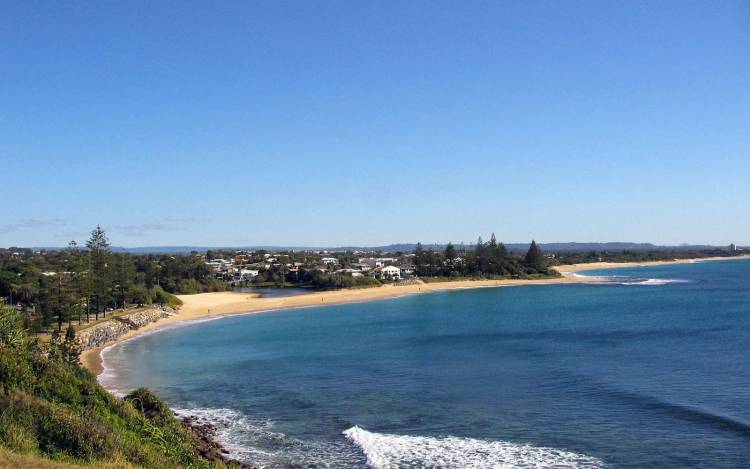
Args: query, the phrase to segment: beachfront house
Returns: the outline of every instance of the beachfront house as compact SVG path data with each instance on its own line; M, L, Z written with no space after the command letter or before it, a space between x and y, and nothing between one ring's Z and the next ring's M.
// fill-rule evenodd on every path
M399 280L401 277L401 268L394 266L385 266L383 267L379 267L373 270L371 275L382 280Z

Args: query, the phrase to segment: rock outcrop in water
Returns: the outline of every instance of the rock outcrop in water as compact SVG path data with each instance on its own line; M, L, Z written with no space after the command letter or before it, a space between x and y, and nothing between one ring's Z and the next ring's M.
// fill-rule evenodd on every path
M114 341L130 331L141 328L150 323L155 322L165 317L175 314L174 310L168 308L154 307L152 308L140 309L134 312L114 317L94 325L79 332L76 335L82 350L86 350L102 346Z
M183 423L190 432L192 436L194 446L199 454L204 458L210 461L220 461L234 467L238 467L242 469L258 469L254 466L249 465L228 456L229 452L217 439L217 427L211 423L190 415L181 417Z

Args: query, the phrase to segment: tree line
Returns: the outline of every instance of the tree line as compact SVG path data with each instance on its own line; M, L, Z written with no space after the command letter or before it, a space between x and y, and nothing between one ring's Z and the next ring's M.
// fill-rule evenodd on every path
M442 251L424 249L421 243L417 243L414 253L413 262L415 274L422 277L468 277L501 278L523 278L535 275L555 275L554 271L549 270L547 261L536 242L532 241L527 253L523 256L516 255L509 252L502 242L498 242L493 232L489 241L485 242L480 235L475 245L469 249L463 248L456 248L450 241Z
M65 250L35 253L30 250L0 251L0 297L8 298L11 304L20 305L25 310L29 329L42 330L55 326L58 331L62 331L63 325L106 317L108 311L133 305L157 304L175 306L179 301L173 294L223 290L227 288L225 283L213 277L202 256L188 255L169 256L165 255L134 255L112 252L105 231L98 225L92 232L83 249L73 240Z

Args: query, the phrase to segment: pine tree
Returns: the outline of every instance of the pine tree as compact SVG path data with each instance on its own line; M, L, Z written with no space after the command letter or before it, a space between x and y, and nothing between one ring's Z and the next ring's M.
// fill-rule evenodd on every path
M449 241L445 249L445 258L452 264L455 259L456 259L457 255L456 250L452 243Z
M125 308L131 299L131 292L135 278L135 268L131 258L125 254L114 255L112 283L112 289L117 300L118 307Z
M421 242L417 242L414 253L414 262L413 260L414 265L415 273L419 276L424 274L423 269L425 263L424 254L425 254Z
M525 257L525 264L528 270L532 273L542 273L546 272L546 268L544 258L540 249L533 239Z
M70 288L73 299L71 314L69 316L68 327L71 327L71 321L74 312L77 315L78 323L81 324L81 317L82 303L87 294L84 281L85 268L82 263L82 256L77 244L75 241L70 241L66 254L66 262L70 277ZM89 321L87 309L87 323Z
M497 248L498 256L501 260L505 260L508 256L508 252L506 246L502 242L498 244Z
M477 240L476 246L474 250L474 263L476 271L481 276L486 270L487 265L488 261L487 256L487 247L480 235Z
M491 236L489 243L489 247L494 250L495 249L497 248L497 242L496 237L494 231L493 233L492 231Z
M491 233L491 237L487 247L488 266L487 267L488 273L492 274L496 274L500 272L499 258L497 250L498 248L498 244L496 239L495 232Z
M98 315L100 311L105 311L109 296L109 292L108 269L107 262L109 254L109 242L103 229L99 225L91 232L91 236L87 243L87 247L89 250L89 263L90 299L94 307L95 317L98 321Z
M66 273L62 271L58 271L55 276L54 287L55 291L54 300L54 308L58 324L58 331L62 331L62 326L65 321L70 319L73 300L66 277Z

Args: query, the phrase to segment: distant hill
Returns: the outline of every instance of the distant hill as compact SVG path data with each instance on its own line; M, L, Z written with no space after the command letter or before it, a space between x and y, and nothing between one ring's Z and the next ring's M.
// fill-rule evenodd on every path
M342 246L338 247L314 246L291 246L269 245L243 246L173 246L123 247L112 246L112 252L125 252L133 254L173 254L188 253L195 251L203 253L209 250L260 250L277 251L281 250L341 252L350 251L412 252L416 248L416 243L399 243L380 246ZM691 251L726 248L728 246L696 245L656 245L651 243L611 242L598 243L594 242L567 242L563 243L539 243L542 250L556 252L587 251L620 251L624 250L647 251L672 250ZM512 252L526 251L530 243L506 243L506 248ZM445 244L423 244L424 249L433 250L441 250L445 249ZM45 247L36 249L57 250L63 248ZM472 249L473 244L465 244L465 249ZM460 243L456 243L455 247L460 248ZM745 247L741 249L750 249Z

